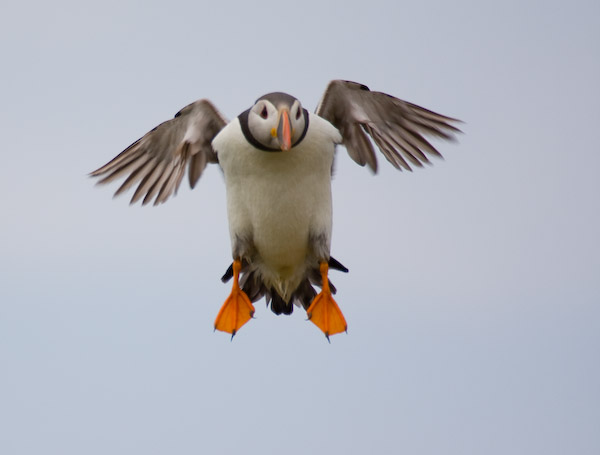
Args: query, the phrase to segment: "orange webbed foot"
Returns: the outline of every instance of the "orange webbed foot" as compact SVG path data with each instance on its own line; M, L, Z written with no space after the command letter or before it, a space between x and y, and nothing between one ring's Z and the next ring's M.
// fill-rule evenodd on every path
M232 334L232 338L242 326L252 318L255 311L254 307L246 293L239 287L239 273L241 269L241 261L236 259L233 263L233 276L234 280L231 293L222 306L215 320L214 327L217 330Z
M327 274L328 274L328 266L327 262L321 262L320 268L323 284L321 292L315 297L307 310L308 319L323 331L329 342L329 336L339 333L347 331L347 324L343 315L339 307L333 298L329 285Z

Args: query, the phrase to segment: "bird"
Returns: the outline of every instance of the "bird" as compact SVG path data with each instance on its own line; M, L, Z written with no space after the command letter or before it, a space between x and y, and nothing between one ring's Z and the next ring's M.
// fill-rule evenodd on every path
M344 146L352 160L376 174L378 165L374 144L395 169L408 171L432 162L428 158L442 156L425 136L455 142L461 121L432 111L382 92L372 91L364 84L342 80L331 80L328 84L314 113L310 113L297 98L282 92L272 92L258 98L254 104L231 121L227 120L208 99L200 99L182 108L173 118L158 125L90 175L101 179L96 183L104 184L126 177L114 195L119 195L136 185L130 203L160 205L176 193L187 170L190 187L194 188L208 164L218 164L224 177L231 248L232 262L221 279L224 283L233 279L231 292L221 307L214 322L214 329L231 334L231 339L255 315L254 303L262 298L275 314L291 314L295 305L306 310L307 316L327 337L347 331L347 322L333 295L337 290L329 279L329 269L348 272L347 268L331 255L332 215L331 181L337 145Z

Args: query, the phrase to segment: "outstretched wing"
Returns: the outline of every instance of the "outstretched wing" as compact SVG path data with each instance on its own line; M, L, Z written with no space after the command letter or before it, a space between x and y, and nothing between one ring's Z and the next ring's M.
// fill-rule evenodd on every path
M213 139L227 122L209 100L198 100L179 111L174 118L160 124L131 145L112 160L89 175L96 177L104 177L97 184L105 184L126 175L128 176L116 192L115 196L138 184L131 200L132 205L143 197L142 205L148 204L154 197L154 205L165 202L172 194L176 193L187 167L190 185L193 189L199 179L207 163L218 163L217 156L211 145Z
M366 164L375 172L377 171L377 159L368 135L372 138L386 158L396 169L412 170L410 164L421 167L430 162L427 155L442 157L434 146L425 139L424 135L450 140L455 140L455 134L461 131L451 123L459 123L459 120L439 114L381 92L372 92L364 85L349 81L335 80L330 82L316 110L316 114L332 123L341 133L344 145L353 160L362 166Z

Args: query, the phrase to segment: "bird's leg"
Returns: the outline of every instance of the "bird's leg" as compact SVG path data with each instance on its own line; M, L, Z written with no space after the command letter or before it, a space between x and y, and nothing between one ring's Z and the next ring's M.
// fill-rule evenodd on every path
M329 336L342 332L347 331L347 324L343 315L337 304L333 298L329 285L328 276L329 265L325 260L320 263L320 271L322 279L322 291L316 296L307 310L308 319L323 331L329 341Z
M255 309L246 293L239 287L239 274L242 266L239 259L233 260L233 284L231 293L221 308L215 320L214 326L215 330L218 330L232 334L232 338L242 326L252 318L255 311Z

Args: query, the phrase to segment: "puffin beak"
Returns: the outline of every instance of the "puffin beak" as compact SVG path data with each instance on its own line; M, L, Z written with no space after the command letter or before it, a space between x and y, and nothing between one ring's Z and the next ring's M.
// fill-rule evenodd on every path
M279 116L279 120L277 128L277 137L282 151L287 151L291 149L291 130L292 132L291 123L289 117L289 113L287 109L281 109Z

